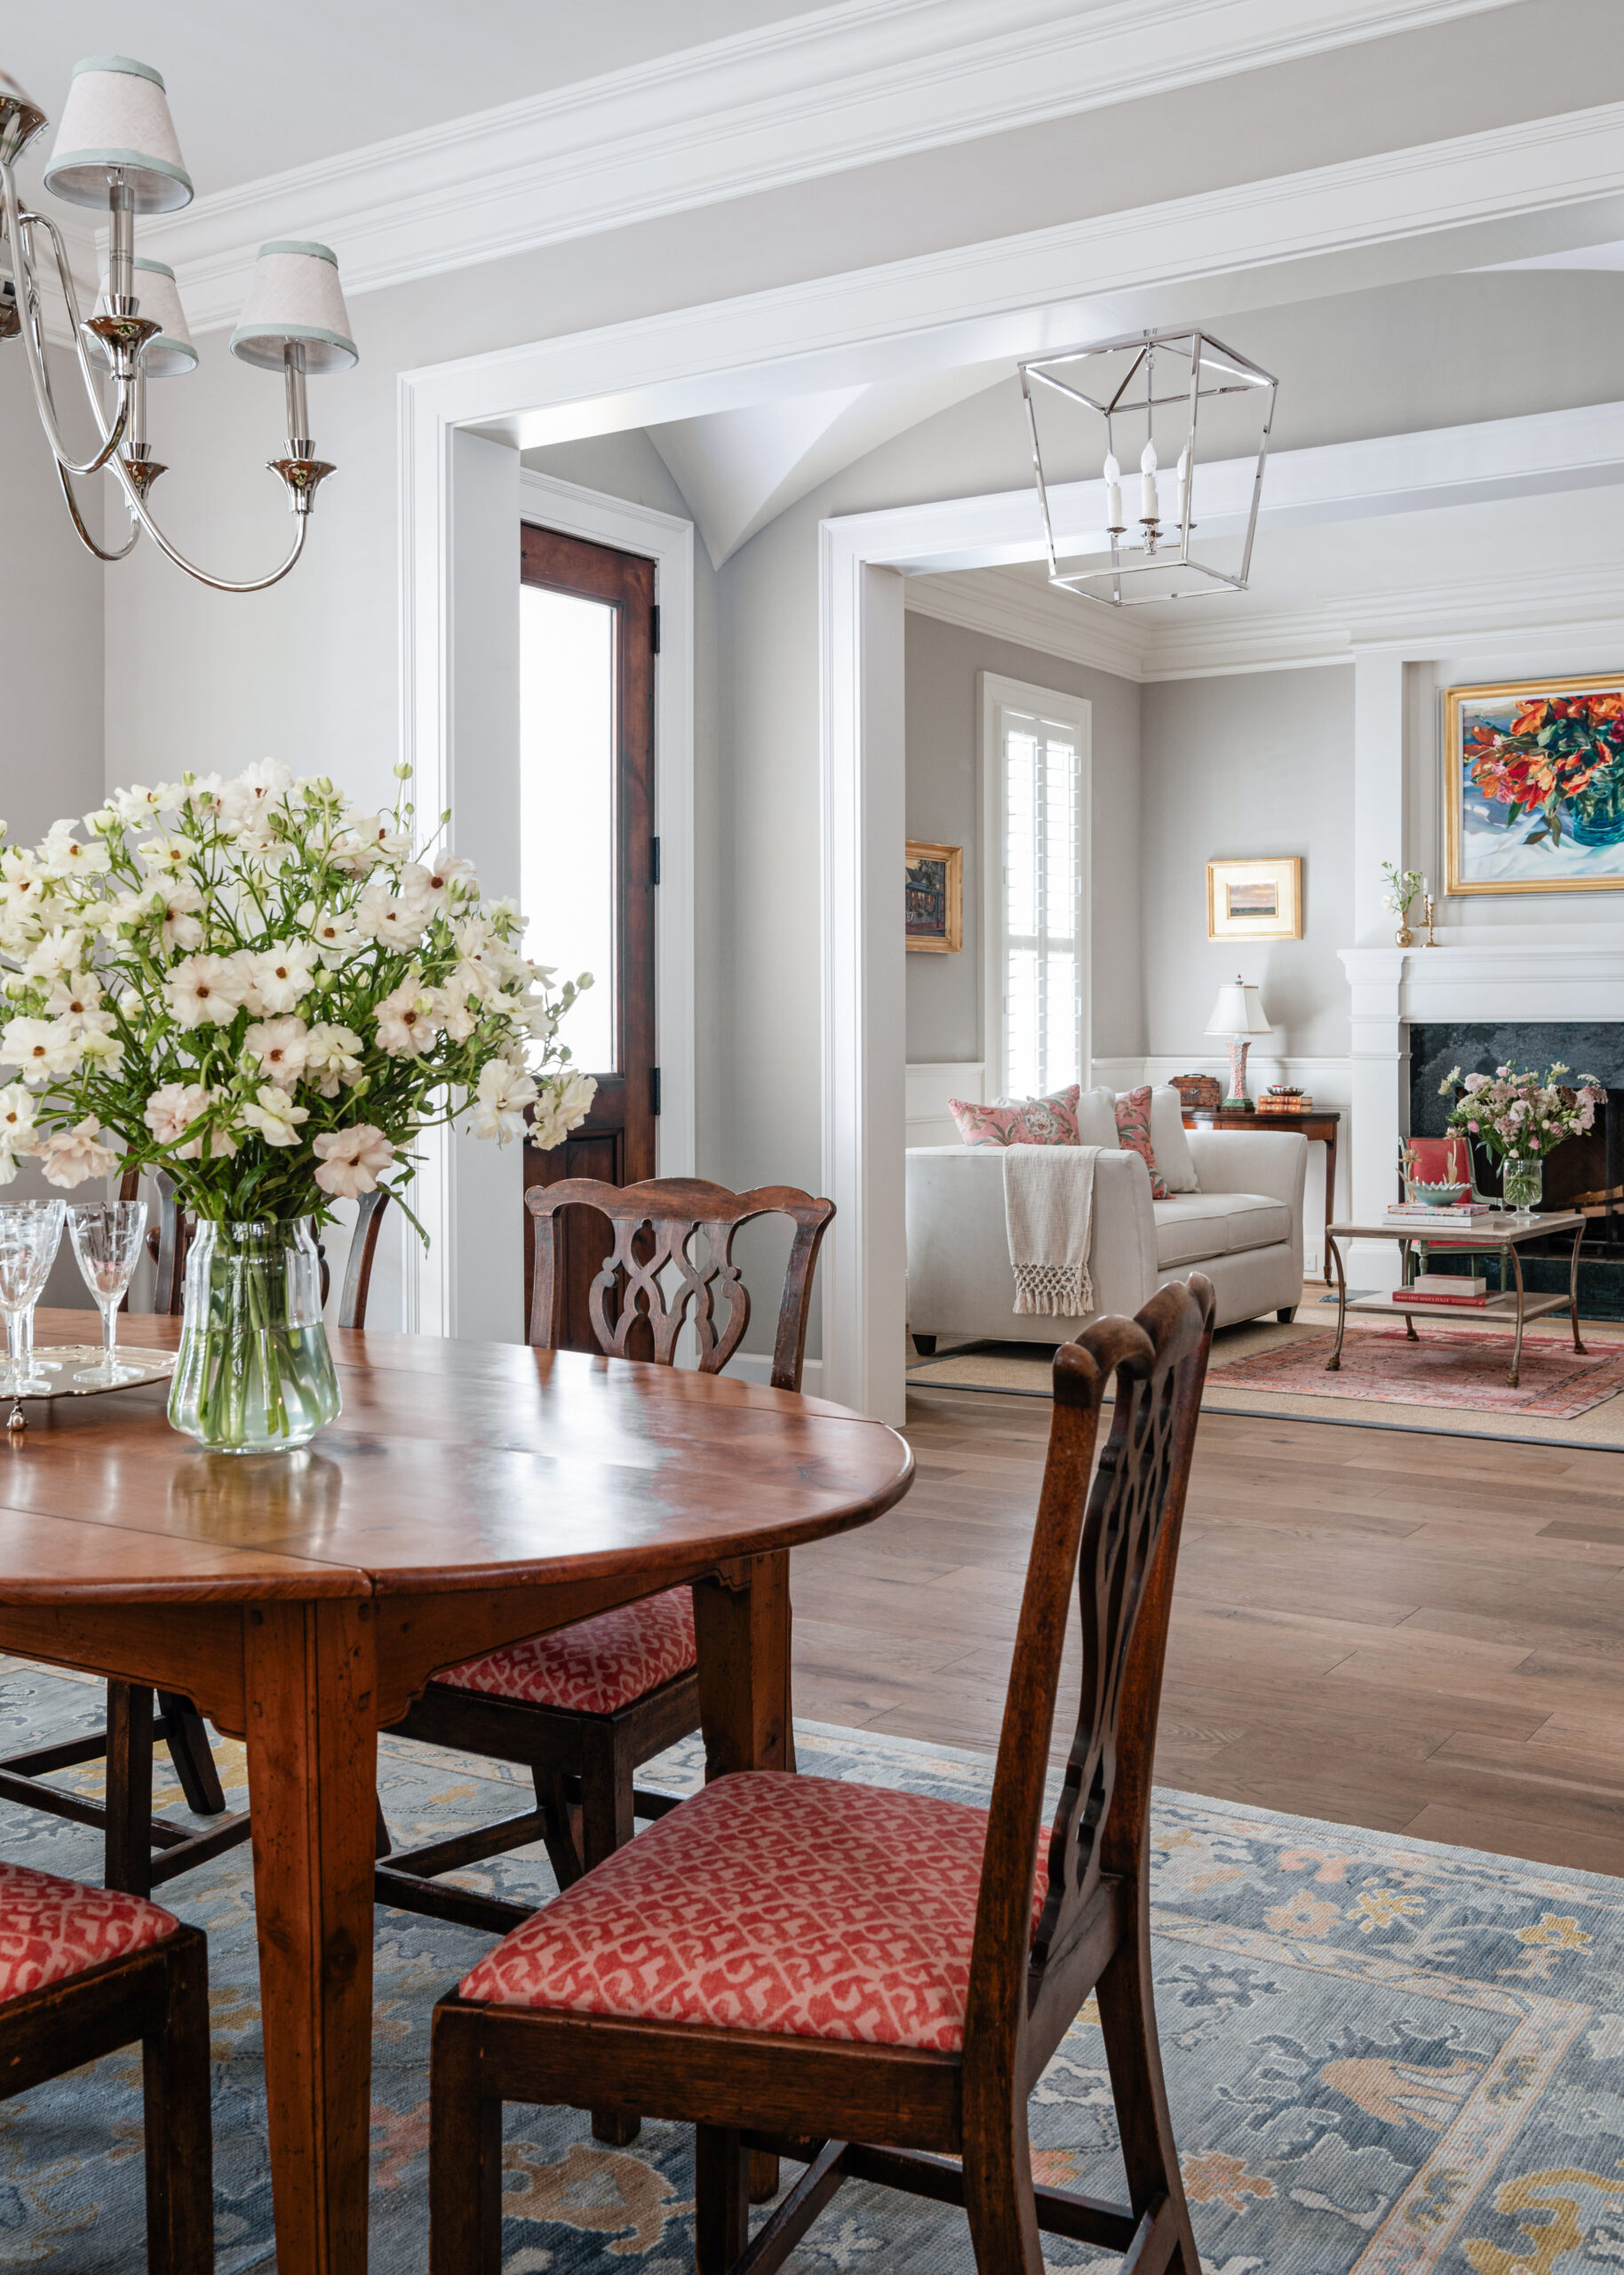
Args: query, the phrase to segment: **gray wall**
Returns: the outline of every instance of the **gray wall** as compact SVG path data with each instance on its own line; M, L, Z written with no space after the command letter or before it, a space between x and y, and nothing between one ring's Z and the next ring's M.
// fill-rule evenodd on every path
M960 844L965 848L965 947L959 956L914 953L907 956L907 1058L913 1064L979 1059L983 1056L982 898L983 871L979 673L989 672L1086 698L1092 704L1093 834L1092 924L1094 1049L1102 1058L1139 1054L1145 1047L1140 951L1140 688L1124 678L912 612L905 634L906 691L907 834L912 838Z
M1338 667L1150 683L1142 689L1143 959L1147 1052L1188 1058L1193 1069L1222 1058L1223 1048L1202 1034L1220 985L1239 972L1259 986L1274 1033L1269 1056L1346 1054L1349 1047L1349 996L1337 951L1352 940L1351 876L1353 685L1352 668ZM1219 944L1206 939L1206 864L1210 858L1261 856L1303 856L1304 936L1301 941Z

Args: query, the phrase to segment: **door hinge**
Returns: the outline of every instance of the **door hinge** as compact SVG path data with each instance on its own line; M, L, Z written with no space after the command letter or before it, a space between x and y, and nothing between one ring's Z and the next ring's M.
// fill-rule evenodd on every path
M653 885L657 886L661 883L661 839L657 834L651 838L650 881Z
M651 648L654 654L658 655L661 651L661 607L657 603L651 606Z
M661 1070L657 1066L650 1069L651 1114L656 1117L659 1117L661 1113Z

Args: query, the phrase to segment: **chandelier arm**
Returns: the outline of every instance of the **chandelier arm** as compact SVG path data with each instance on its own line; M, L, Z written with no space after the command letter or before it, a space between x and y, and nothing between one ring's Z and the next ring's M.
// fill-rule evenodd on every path
M297 563L304 548L308 525L306 511L297 511L294 541L285 559L275 570L257 579L236 581L219 578L190 563L155 523L136 486L129 478L123 459L114 459L113 467L124 491L132 516L172 564L209 588L224 593L250 594L264 590L281 581Z
M84 523L68 475L59 461L56 467L60 484L74 526L83 544L103 563L112 563L127 557L138 541L140 532L139 524L133 525L125 544L115 552L106 549L92 536Z
M0 197L18 273L16 283L28 307L20 330L38 413L56 463L73 477L87 477L113 461L128 428L134 391L130 379L115 375L118 395L116 411L109 431L89 376L90 369L81 335L77 302L59 230L48 218L21 212L18 201L14 177L10 164L0 160ZM51 236L73 324L76 343L98 432L103 436L102 449L84 464L75 461L59 432L40 327L40 307L30 241L23 232L36 224L44 228Z

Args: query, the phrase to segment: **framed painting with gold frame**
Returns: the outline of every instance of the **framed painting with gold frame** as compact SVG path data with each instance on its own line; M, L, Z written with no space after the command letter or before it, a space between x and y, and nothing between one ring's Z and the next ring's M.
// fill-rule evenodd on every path
M1297 939L1302 937L1302 857L1214 860L1206 864L1208 939Z
M1621 676L1550 679L1450 689L1445 693L1442 733L1447 894L1464 895L1624 890L1624 680Z
M905 948L940 953L959 953L962 950L963 848L910 840L905 845Z

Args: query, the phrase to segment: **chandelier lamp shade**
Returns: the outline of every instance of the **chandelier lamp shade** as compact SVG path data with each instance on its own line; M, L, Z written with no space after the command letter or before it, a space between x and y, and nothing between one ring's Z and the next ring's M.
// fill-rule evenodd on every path
M1205 1032L1207 1035L1229 1039L1230 1071L1229 1093L1222 1100L1222 1111L1230 1113L1254 1111L1254 1103L1246 1093L1246 1060L1252 1040L1273 1033L1262 1005L1259 987L1245 983L1238 974L1236 981L1222 986Z
M1197 327L1138 334L1025 359L1019 368L1051 583L1095 603L1118 609L1246 588L1278 383L1271 374ZM1210 522L1200 555L1194 549L1198 489ZM1055 510L1065 483L1064 514Z
M317 487L334 467L316 457L310 432L306 378L349 369L358 359L334 253L325 244L283 239L261 246L247 301L229 347L244 363L283 372L286 408L286 454L270 464L283 483L295 529L284 560L264 576L232 581L189 562L152 519L147 495L163 469L147 440L147 382L189 374L198 363L172 269L135 251L135 217L176 212L194 196L159 71L123 56L97 56L76 64L44 178L46 188L61 201L107 213L107 256L100 294L90 317L84 319L61 231L52 220L25 206L15 181L14 163L47 129L46 116L13 80L0 71L0 343L20 337L38 411L70 516L83 544L104 563L125 558L144 531L169 561L212 590L237 593L261 591L286 576L302 555ZM89 455L76 459L62 437L46 355L42 276L51 274L66 303L81 380L98 439ZM117 482L129 514L130 536L115 551L104 547L89 529L74 484L104 471Z

